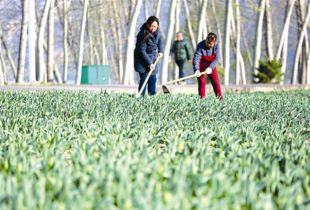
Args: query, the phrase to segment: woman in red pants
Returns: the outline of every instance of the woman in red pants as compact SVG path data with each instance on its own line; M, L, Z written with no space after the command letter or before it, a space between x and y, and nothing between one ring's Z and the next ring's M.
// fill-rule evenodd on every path
M218 62L220 53L219 52L220 48L217 42L217 38L216 34L211 32L212 33L209 33L206 39L202 41L197 45L193 59L193 67L198 79L198 91L201 98L204 98L206 94L206 74L201 75L201 72L206 71L207 71L207 75L209 78L216 96L219 100L223 100L220 84L217 71L216 66Z

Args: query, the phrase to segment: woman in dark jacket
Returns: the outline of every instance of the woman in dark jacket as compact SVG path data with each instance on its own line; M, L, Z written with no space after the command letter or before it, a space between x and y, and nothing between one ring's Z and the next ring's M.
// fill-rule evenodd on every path
M135 71L139 73L140 80L139 83L139 92L147 76L148 72L152 69L154 70L147 83L148 91L149 94L152 95L156 94L156 82L157 78L156 75L159 70L159 66L154 66L153 64L157 57L158 56L162 56L163 49L161 36L158 29L159 25L159 21L157 17L151 16L141 27L139 32L137 36L136 46L134 52L134 63ZM145 87L141 94L142 96L145 95Z

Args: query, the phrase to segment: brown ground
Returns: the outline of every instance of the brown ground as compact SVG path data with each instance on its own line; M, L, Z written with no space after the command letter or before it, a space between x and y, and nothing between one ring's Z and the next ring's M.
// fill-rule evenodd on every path
M0 86L0 91L53 91L57 90L68 91L83 91L117 93L124 93L137 94L137 86L115 85L82 85L78 86L74 85L45 85L47 86L39 85L9 85L5 86ZM289 90L295 90L299 89L310 90L310 85L228 85L226 86L222 85L222 91L225 92L258 92L256 91L263 92L278 91ZM180 93L193 94L197 94L197 85L167 85L167 87L172 94ZM213 92L212 88L209 84L207 87L207 92L209 93ZM157 84L158 93L162 93L162 86Z

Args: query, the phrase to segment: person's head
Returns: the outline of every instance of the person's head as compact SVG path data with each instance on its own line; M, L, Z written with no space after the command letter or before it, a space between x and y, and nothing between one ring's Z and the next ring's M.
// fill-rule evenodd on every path
M207 37L205 41L206 47L208 48L212 48L214 46L217 39L217 37L215 33L211 32L207 35Z
M179 41L183 40L183 36L181 32L177 32L179 33L176 33L176 40Z
M147 19L146 23L147 29L150 33L153 33L158 29L159 25L159 19L155 16L151 16Z

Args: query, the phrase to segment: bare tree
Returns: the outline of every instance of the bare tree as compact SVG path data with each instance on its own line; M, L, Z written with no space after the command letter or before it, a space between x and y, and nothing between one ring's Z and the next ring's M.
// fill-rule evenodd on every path
M47 76L47 80L48 82L52 82L54 78L53 79L54 61L54 16L55 0L51 0L51 4L49 12L48 21L48 50L47 57L48 55Z
M2 42L2 44L6 53L8 59L13 72L13 75L16 81L17 78L17 69L14 61L11 55L11 53L7 44L5 40L1 30L0 31L0 42Z
M176 4L175 15L175 25L174 34L178 33L180 29L180 9L181 3L180 5L180 0L177 0ZM174 64L174 76L171 78L177 79L179 74L179 68L176 64L175 62ZM169 48L171 46L170 44Z
M167 36L164 50L163 63L162 69L161 80L162 83L166 83L168 80L168 72L169 58L170 48L172 40L174 30L175 22L175 13L177 0L172 0L170 4L170 12L169 21L168 32Z
M191 17L188 5L187 0L183 0L183 3L186 15L186 21L190 37L192 48L193 49L195 49L197 44L196 40L195 39L192 26L191 21Z
M101 63L103 64L107 64L108 61L107 57L106 40L106 36L103 25L101 23L104 19L104 14L103 16L104 10L104 5L103 0L100 0L100 7L99 16L100 22L99 26L100 30L100 35L101 51ZM123 73L123 68L122 71Z
M45 64L43 44L44 42L44 34L47 21L48 15L52 0L46 0L43 13L42 12L42 16L39 29L38 40L38 45L37 43L39 65L38 68L38 81L42 83L46 74L46 68Z
M217 16L217 14L215 6L214 0L211 0L212 13L214 17L216 26L218 41L220 44L220 49L221 47L220 53L220 57L221 59L219 63L222 68L223 66L223 49L222 45L223 47L222 40L222 35L219 23Z
M17 79L16 83L22 83L24 80L25 63L26 53L27 38L28 22L29 19L28 14L28 2L26 1L22 1L22 23L20 39L19 48L18 70Z
M265 3L265 14L266 26L267 30L266 37L267 45L266 43L267 49L267 53L270 61L271 60L274 58L273 43L273 37L272 26L271 9L271 4L270 0L266 0Z
M232 43L231 48L235 51L236 57L236 84L246 84L246 79L244 62L240 47L241 43L240 42L241 36L240 27L241 29L240 22L240 15L239 4L239 0L235 0L235 7L236 19L233 12L232 14L231 23L231 39L230 39Z
M93 22L91 15L92 11L92 2L94 1L90 1L89 4L89 9L87 11L87 23L86 27L88 40L88 58L87 63L92 64L94 64L94 50L93 37L93 33L94 29L93 24L94 20Z
M7 78L6 71L7 73L5 62L3 57L2 48L2 41L0 38L0 86L5 84L6 82L7 84Z
M306 81L307 57L309 49L309 46L308 35L306 32L305 34L302 46L301 54L301 58L299 61L298 76L298 82L302 83L303 85ZM299 38L301 36L304 21L304 17L305 17L304 13L303 8L307 8L306 4L305 6L305 1L297 0L295 4L297 20L298 36ZM308 0L306 0L308 3L309 4Z
M81 74L83 59L84 41L85 28L86 24L87 14L89 0L84 0L83 13L81 26L80 33L79 51L79 56L77 69L76 84L79 85L80 85L81 79Z
M113 16L113 21L111 21L114 26L112 28L114 40L115 52L115 59L118 64L118 72L116 69L116 75L118 79L119 83L122 83L123 73L124 73L123 58L123 43L124 45L122 38L122 30L120 18L119 11L115 2L115 1L112 0L111 2L113 9L111 14L109 15Z
M133 65L134 57L133 59L135 40L135 31L137 23L138 17L142 4L142 0L137 0L133 14L133 15L130 22L129 30L127 38L127 48L126 52L125 69L123 81L123 84L134 84L134 73L133 68L134 70L134 63Z
M289 26L293 9L294 8L294 4L296 0L288 0L287 3L287 7L288 7L287 11L288 11L286 15L284 16L286 17L282 32L279 45L277 52L276 59L279 60L281 56L281 52L282 54L282 64L281 71L284 75L285 74L287 63L287 53L288 39L287 39L289 31ZM283 83L283 79L281 83L282 85Z
M28 68L29 76L29 82L32 83L36 82L36 28L37 26L35 14L35 8L36 8L35 4L35 0L28 0L29 19L28 36L28 56L29 70Z
M310 4L308 4L307 14L305 20L303 24L301 35L300 35L296 51L294 64L293 75L292 82L293 84L297 84L298 82L298 66L299 60L302 56L301 54L302 50L302 46L304 39L305 35L307 32L307 28L309 23L310 17Z
M202 4L201 6L199 22L198 29L197 38L197 42L201 41L204 36L204 31L202 30L204 30L206 26L205 21L205 17L206 15L205 14L208 0L207 2L207 0L203 0L201 4Z
M261 54L261 47L262 37L263 25L263 21L265 10L265 1L267 0L260 0L259 6L259 10L258 15L256 27L256 37L255 35L256 41L255 45L254 62L254 68L253 70L254 74L257 74L257 69L259 65L259 61Z
M0 86L4 85L4 76L2 66L3 66L2 59L0 59ZM2 58L2 52L0 48L0 55ZM0 47L1 49L1 45Z
M307 68L306 79L305 84L309 85L310 83L310 52L308 53L307 64Z
M156 17L159 17L160 13L162 0L158 0L157 6L156 9Z
M63 29L63 44L64 52L63 75L63 82L66 83L67 83L68 73L68 46L67 42L68 38L68 10L69 6L68 4L68 0L63 0L63 26L64 24Z
M235 0L236 7L235 5L236 11L236 18L235 16L236 24L236 57L236 84L239 85L241 81L240 76L241 75L240 70L240 59L241 55L240 48L240 23L239 19L240 15L239 6L239 0Z
M232 2L231 0L227 0L226 3L226 8L225 27L225 41L224 52L225 56L224 61L225 72L224 79L224 84L227 85L229 84L230 65L230 37L231 25L232 7Z

